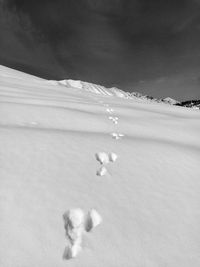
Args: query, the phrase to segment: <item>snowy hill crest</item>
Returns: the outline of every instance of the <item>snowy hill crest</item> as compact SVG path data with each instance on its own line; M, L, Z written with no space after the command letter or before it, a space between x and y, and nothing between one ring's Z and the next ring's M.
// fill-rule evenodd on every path
M99 85L92 83L87 82L78 80L66 79L67 80L56 81L50 80L49 82L53 84L66 86L67 87L71 88L71 87L85 90L86 91L101 95L110 96L115 96L120 98L131 99L137 99L146 100L152 102L158 102L158 103L162 102L167 104L171 104L173 105L179 103L179 102L171 98L159 99L146 95L142 95L141 93L137 92L131 92L133 93L123 91L123 90L116 87L106 88L105 86Z

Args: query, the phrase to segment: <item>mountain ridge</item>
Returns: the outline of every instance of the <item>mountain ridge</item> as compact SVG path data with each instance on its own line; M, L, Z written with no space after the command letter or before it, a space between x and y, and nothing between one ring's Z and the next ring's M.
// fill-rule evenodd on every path
M146 100L152 102L163 103L173 105L180 103L180 102L172 98L168 97L160 99L148 95L144 95L138 92L127 92L122 89L116 87L112 87L108 88L102 85L98 85L93 83L88 82L79 80L78 80L67 79L58 81L52 80L48 81L52 84L60 85L68 87L72 87L85 90L93 93L106 95L109 96L114 96L127 99L137 99Z
M85 91L92 92L97 94L110 96L114 96L126 99L131 99L144 100L149 102L158 103L162 103L166 104L179 106L196 109L200 110L200 100L196 100L178 101L170 97L163 98L159 99L148 95L144 95L138 92L127 92L123 90L116 87L114 87L108 88L102 85L98 85L93 83L88 82L79 80L68 79L60 80L49 80L38 77L12 68L7 67L3 65L0 65L0 70L2 74L5 78L14 77L18 80L23 78L27 79L27 77L31 77L32 82L37 82L37 83L42 81L46 83L48 83L52 85L61 85L66 87L69 88L84 89Z

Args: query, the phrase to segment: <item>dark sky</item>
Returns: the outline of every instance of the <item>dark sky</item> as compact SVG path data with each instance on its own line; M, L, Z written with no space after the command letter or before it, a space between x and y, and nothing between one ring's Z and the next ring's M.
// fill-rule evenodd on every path
M157 97L163 97L170 96L180 100L200 98L200 0L0 0L0 64L11 67L49 79L79 79L109 86L115 86L130 91L137 91Z

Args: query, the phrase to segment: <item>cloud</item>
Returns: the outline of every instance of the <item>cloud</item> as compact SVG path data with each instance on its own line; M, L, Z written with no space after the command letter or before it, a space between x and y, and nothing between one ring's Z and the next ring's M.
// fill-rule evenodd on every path
M20 70L29 72L39 76L47 77L50 75L54 78L63 73L62 69L57 61L53 55L53 51L49 45L42 37L33 24L28 14L19 12L17 10L14 6L10 7L8 1L6 0L2 3L0 3L0 30L1 34L0 45L0 49L2 52L0 56L0 64L2 64L19 69Z

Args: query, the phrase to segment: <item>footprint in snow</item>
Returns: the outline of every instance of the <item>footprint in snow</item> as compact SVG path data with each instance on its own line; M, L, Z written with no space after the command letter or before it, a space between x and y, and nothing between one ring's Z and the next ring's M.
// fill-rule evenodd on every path
M99 176L103 176L107 174L108 172L106 168L104 167L106 166L102 166L97 170L96 175Z
M109 154L109 158L110 162L115 162L116 161L118 157L117 154L116 154L112 152Z
M89 232L97 226L102 222L102 218L98 212L94 209L91 209L85 217L85 215L83 210L79 208L75 209L71 209L65 212L63 216L66 235L68 243L64 251L63 258L67 260L77 257L77 256L82 249L82 238L85 231Z
M109 153L103 152L98 152L100 153L96 153L95 156L98 162L99 160L100 164L105 165L109 163L110 162L115 162L117 158L118 157L116 153L112 152L108 154Z
M83 209L73 209L69 210L63 215L65 231L66 231L66 235L68 242L68 244L66 248L65 249L63 257L66 259L68 259L75 258L82 249L81 244L82 246L82 237L84 229L84 212L81 210Z
M109 160L109 155L105 152L99 152L95 154L96 160L100 162L100 164L108 164Z
M85 229L87 232L91 232L92 230L93 229L97 226L102 222L102 218L98 212L94 209L91 209L88 213L85 219Z
M124 134L118 133L111 133L112 138L118 140L122 138L123 136L124 138Z
M109 120L111 120L114 124L118 124L118 117L115 117L109 116Z
M115 111L111 108L107 108L106 111L109 113L113 113Z
M109 116L109 120L114 120L118 121L119 118L117 117Z

